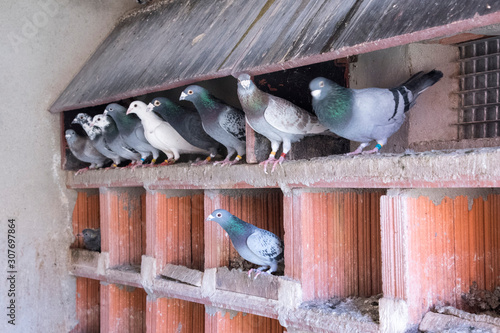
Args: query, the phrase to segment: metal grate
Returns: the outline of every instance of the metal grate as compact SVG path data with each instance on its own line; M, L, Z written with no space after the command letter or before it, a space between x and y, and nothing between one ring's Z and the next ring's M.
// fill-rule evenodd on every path
M460 139L488 138L499 137L500 125L500 115L499 111L500 103L499 95L500 85L500 37L495 37L464 43L459 45L460 58L460 109L458 122Z

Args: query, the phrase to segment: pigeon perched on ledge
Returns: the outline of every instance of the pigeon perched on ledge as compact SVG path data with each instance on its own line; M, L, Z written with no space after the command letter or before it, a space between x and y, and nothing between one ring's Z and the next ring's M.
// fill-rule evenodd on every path
M387 139L400 128L405 119L405 114L415 103L417 98L421 93L441 79L443 75L442 71L433 70L427 73L421 72L414 75L400 86L390 89L375 88L357 89L351 89L343 87L328 79L321 77L316 78L311 81L309 86L313 99L312 104L319 121L335 134L350 140L361 142L358 148L348 155L360 154L374 139L377 143L374 149L362 153L367 154L376 153L387 143Z
M100 129L96 127L92 127L91 124L92 118L88 114L84 113L79 113L72 122L72 124L78 124L82 126L91 141L91 143L100 153L113 161L112 167L116 167L122 162L122 158L116 153L112 151L105 141L105 140Z
M127 145L134 149L136 151L141 154L141 164L151 155L153 156L151 163L152 166L158 158L160 153L158 149L154 148L146 139L144 135L144 128L139 118L135 116L127 116L125 107L115 103L108 104L103 114L112 118L115 122L120 134Z
M236 163L242 159L246 152L245 122L244 113L240 110L226 104L216 98L201 86L190 85L181 93L180 100L186 100L193 103L201 117L203 127L207 134L227 148L228 154L223 162L215 162L214 165L220 163L223 165L231 165ZM237 157L231 162L230 159L236 151Z
M101 114L99 114L94 116L91 127L97 127L100 129L105 141L110 149L121 157L126 160L131 160L133 164L137 165L137 163L141 162L141 155L132 148L126 144L124 140L120 134L117 125L111 117Z
M174 103L166 97L159 97L152 100L149 104L147 109L159 115L163 120L167 122L188 142L194 146L203 149L207 150L211 153L206 159L201 162L194 164L199 165L208 164L217 154L220 144L207 134L203 128L200 116L196 111L189 111Z
M83 239L84 247L89 250L94 251L101 251L101 237L100 228L94 229L89 229L91 228L87 229L83 229L82 233L77 234L77 237L83 237Z
M255 278L265 269L269 267L265 273L270 273L275 272L278 268L279 263L283 261L284 257L284 248L283 243L279 237L268 231L257 227L242 220L223 209L217 209L207 217L207 220L216 222L227 232L232 242L234 247L243 258L248 261L261 266L257 270L258 272ZM248 274L250 275L252 271L251 269Z
M73 155L79 160L90 164L89 169L101 168L109 159L97 151L93 145L91 144L91 140L87 137L83 137L79 135L72 129L65 130L65 137L69 148ZM77 174L84 170L89 168L84 168L85 169L78 170Z
M270 140L272 150L268 159L260 163L264 168L265 172L268 163L274 163L271 172L273 172L277 165L282 163L285 159L286 154L290 151L292 143L297 142L308 135L314 135L321 134L329 130L318 122L317 118L305 110L284 99L264 92L258 89L251 79L250 75L245 73L238 76L238 96L248 123L253 130ZM275 155L283 141L283 151L279 159L275 159Z
M207 155L211 154L207 150L196 147L192 145L188 142L168 123L164 121L160 117L150 110L148 111L147 105L143 102L139 101L135 101L130 104L126 114L135 114L140 118L144 128L146 138L150 144L156 148L162 150L167 155L168 159L167 164L176 161L180 158L180 154L200 154Z

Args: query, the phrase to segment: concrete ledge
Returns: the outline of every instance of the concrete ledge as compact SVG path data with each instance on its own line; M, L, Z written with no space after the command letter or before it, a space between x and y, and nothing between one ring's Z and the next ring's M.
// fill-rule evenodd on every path
M397 188L420 187L436 188L447 187L500 187L500 148L482 148L402 154L388 154L348 156L337 155L309 160L287 161L273 173L265 174L261 166L253 164L244 164L228 167L212 166L191 166L185 163L174 165L149 168L125 168L109 170L91 170L77 175L73 172L67 172L67 187L72 188L126 187L144 187L148 189L213 189L236 188L263 188L276 187L285 189L293 187L371 188Z
M445 307L438 310L439 313L430 312L426 313L419 326L419 330L424 332L449 331L458 331L465 328L468 331L473 331L477 330L491 332L500 332L500 318L496 318L486 315L478 315L469 313L450 307Z

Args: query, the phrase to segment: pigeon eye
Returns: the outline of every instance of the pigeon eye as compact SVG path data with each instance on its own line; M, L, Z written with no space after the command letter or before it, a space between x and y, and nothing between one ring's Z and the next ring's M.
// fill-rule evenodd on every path
M134 104L134 107L137 107L137 104Z
M324 81L320 81L319 83L319 87L322 88L324 87Z
M222 213L217 213L216 216L217 218L221 218L222 217Z
M113 108L110 107L109 109L108 107L108 111L113 111Z
M161 103L157 100L155 100L153 104L156 106L159 106Z
M193 93L193 90L189 90L187 93L190 95L194 94Z

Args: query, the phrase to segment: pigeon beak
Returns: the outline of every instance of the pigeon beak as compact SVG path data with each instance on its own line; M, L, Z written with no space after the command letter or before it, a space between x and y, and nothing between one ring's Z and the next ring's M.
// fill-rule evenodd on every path
M250 82L252 81L248 80L243 80L240 82L243 88L245 89L249 89L250 85Z
M188 95L186 93L182 92L180 96L179 100L185 100Z
M146 112L151 112L154 107L155 106L151 103L149 103L146 108Z
M75 236L78 237L83 237L83 234L81 233L79 233Z
M311 95L315 98L318 98L321 94L321 90L318 89L316 90L311 91Z
M73 120L71 123L74 124L77 122L76 118L74 119Z
M108 112L108 110L105 110L103 113L104 116L107 116Z
M210 220L214 219L214 216L210 214L207 218L206 220Z
M128 114L132 113L130 106L127 110L126 115L130 115Z

